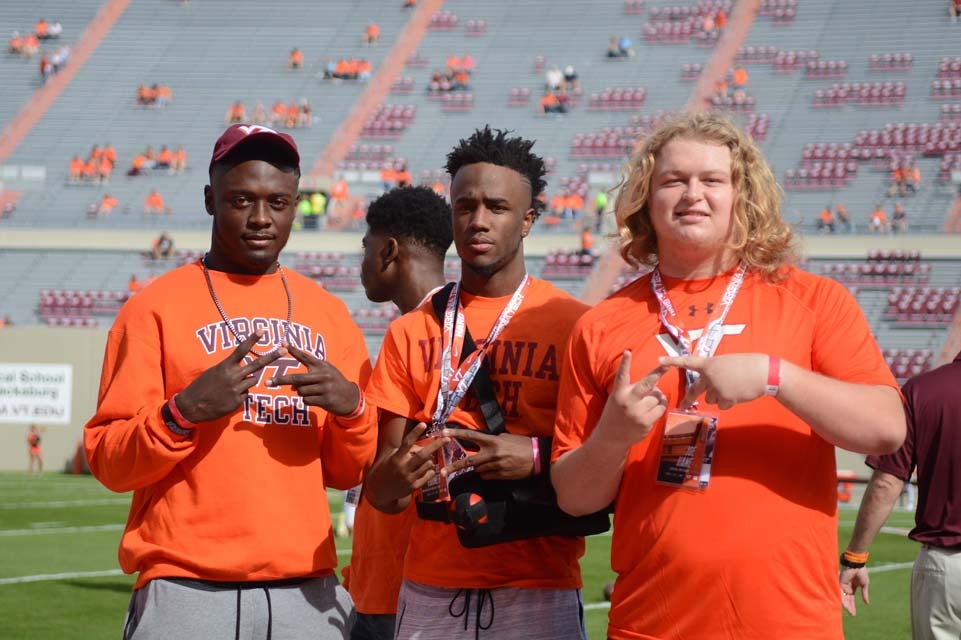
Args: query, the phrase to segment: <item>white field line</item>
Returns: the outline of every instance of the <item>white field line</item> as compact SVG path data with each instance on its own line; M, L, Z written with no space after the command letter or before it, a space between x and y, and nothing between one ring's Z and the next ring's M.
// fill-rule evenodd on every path
M103 525L97 525L66 527L41 527L26 529L16 529L0 530L0 537L24 536L58 534L63 534L86 533L123 530L125 524L107 524Z
M9 503L0 503L0 509L20 509L43 508L56 508L71 507L112 505L129 504L131 498L99 498L95 499L78 499L74 500L40 501Z
M45 574L0 578L0 585L20 584L34 582L65 580L69 579L86 578L106 577L124 575L121 569L111 569L110 570ZM341 549L337 551L337 556L348 555L352 552L348 549Z

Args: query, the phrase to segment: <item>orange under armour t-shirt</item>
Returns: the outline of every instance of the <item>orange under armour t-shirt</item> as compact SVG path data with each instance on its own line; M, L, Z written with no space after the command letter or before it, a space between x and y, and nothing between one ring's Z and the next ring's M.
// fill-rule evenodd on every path
M488 359L493 389L502 410L508 432L526 436L551 437L553 427L559 378L559 362L574 322L588 307L547 282L533 278L518 312L490 348ZM582 537L543 537L472 549L461 547L453 525L419 519L415 520L406 556L404 577L417 583L450 588L491 588L507 586L527 588L577 588L582 585L578 560L585 548ZM441 324L429 302L391 323L366 391L368 401L394 414L429 423L434 412L439 383ZM480 347L510 297L482 298L462 293L465 317L472 336ZM451 416L450 421L472 429L483 429L483 420L472 392L467 395Z
M702 409L720 414L710 484L704 492L678 489L655 483L665 419L661 418L647 438L630 449L615 504L612 566L618 575L613 594L608 634L613 640L747 640L756 639L839 640L843 637L837 574L836 466L834 448L774 398L766 397L725 410L701 403ZM771 284L749 274L724 323L724 335L716 354L755 352L773 354L802 367L849 382L897 387L855 299L839 283L794 269L786 280ZM659 318L659 308L647 275L622 289L583 316L573 332L562 375L553 460L584 443L600 417L623 352L629 348L633 355L631 379L638 380L675 349ZM731 273L712 280L664 280L677 314L673 321L692 332L720 314L719 303ZM682 396L681 375L673 368L658 383L673 410Z

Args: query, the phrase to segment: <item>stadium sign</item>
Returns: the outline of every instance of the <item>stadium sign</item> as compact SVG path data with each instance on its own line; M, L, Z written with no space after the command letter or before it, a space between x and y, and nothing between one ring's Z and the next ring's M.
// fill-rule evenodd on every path
M38 422L48 424L69 424L71 416L72 384L72 365L60 364L0 363L0 423L15 423Z

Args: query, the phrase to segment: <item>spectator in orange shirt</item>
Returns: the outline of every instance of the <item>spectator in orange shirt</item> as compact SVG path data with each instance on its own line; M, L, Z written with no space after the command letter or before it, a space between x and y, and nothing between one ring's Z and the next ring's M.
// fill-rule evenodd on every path
M397 172L391 165L387 165L382 170L380 176L383 190L388 191L396 187L397 187Z
M920 170L912 161L909 166L905 168L903 173L905 190L914 193L920 189L921 183L921 175Z
M373 45L379 40L380 27L375 22L370 22L365 29L362 39L362 43L366 45Z
M565 213L569 215L572 220L576 220L580 215L584 206L584 199L577 193L573 192L567 195L565 202Z
M733 73L733 81L732 81L734 92L735 99L739 97L743 98L745 94L745 88L749 80L749 76L746 70L741 66L737 66Z
M105 193L101 199L97 206L97 217L103 217L108 216L118 204L118 200L109 193Z
M14 31L8 45L8 52L12 54L19 55L23 54L24 39L18 32Z
M820 232L834 233L835 229L835 218L830 206L827 206L820 212L817 224L817 230Z
M246 122L246 112L245 107L242 101L237 100L227 110L225 117L225 122L228 124L237 124Z
M171 167L172 172L177 173L181 173L185 170L186 164L186 152L182 145L178 145L173 155L173 160Z
M714 20L714 25L717 30L723 30L726 26L728 19L726 12L723 8L719 8L715 15Z
M396 174L398 187L407 187L411 186L412 180L412 176L405 165L401 165Z
M153 86L156 106L162 108L167 106L172 100L172 91L168 85L164 84L154 84Z
M589 227L585 226L581 231L580 242L581 246L580 253L586 256L593 256L593 237Z
M295 128L299 122L299 108L297 102L292 100L287 109L287 115L284 124L287 128Z
M36 35L32 33L28 33L24 39L22 50L22 55L27 58L31 58L38 53L39 45Z
M330 200L328 208L330 214L335 215L339 214L349 194L347 182L340 176L331 186L330 191Z
M98 159L91 157L85 162L84 166L83 177L85 181L91 182L95 182L98 176L100 163Z
M166 145L162 145L160 150L157 155L155 167L159 169L172 169L174 158L174 154Z
M137 100L139 104L146 106L154 104L156 100L156 89L152 86L148 86L145 84L138 85L137 94Z
M431 188L435 194L440 195L438 196L446 197L447 193L447 189L445 183L439 180L437 180L432 184Z
M107 157L105 154L102 154L98 166L98 182L101 184L107 184L112 176L113 164Z
M163 199L159 192L155 189L152 189L145 199L144 206L144 214L169 214L170 210L165 208Z
M896 195L904 196L906 192L906 169L901 167L900 165L895 165L890 172L890 177L891 185L887 192L887 197L892 197Z
M138 153L133 159L130 168L127 173L128 176L135 176L142 175L146 167L147 159L143 153Z
M287 116L287 107L285 103L279 99L277 99L272 107L269 119L271 126L276 127L282 126L286 122Z
M886 213L879 204L874 211L870 214L869 223L869 231L872 233L886 233L892 231L888 221Z
M106 143L101 152L103 157L110 161L112 164L115 163L116 157L116 150L110 143Z
M839 203L835 206L836 212L836 218L840 225L844 227L845 232L851 233L852 229L852 221L843 204Z
M71 160L69 166L69 183L74 184L78 183L83 179L84 173L85 163L79 155L75 155Z
M295 47L290 53L288 59L288 67L293 70L295 70L303 68L304 58L303 52Z
M36 34L37 38L43 40L49 38L49 25L45 19L41 18L36 22L34 31Z
M566 112L566 108L561 104L556 94L552 91L547 91L540 100L539 107L541 114L562 114Z
M370 61L366 59L362 59L357 62L357 79L362 81L366 81L370 78L372 67L372 65Z

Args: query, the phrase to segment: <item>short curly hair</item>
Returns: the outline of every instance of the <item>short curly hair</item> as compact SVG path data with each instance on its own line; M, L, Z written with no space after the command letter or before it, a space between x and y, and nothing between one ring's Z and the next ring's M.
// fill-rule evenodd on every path
M405 238L414 243L422 246L442 260L453 241L451 209L445 198L425 186L408 186L391 189L377 198L369 205L366 215L366 222L372 233L401 238Z
M791 227L782 217L780 209L782 192L767 162L753 140L725 116L710 112L677 114L666 119L644 140L640 150L629 163L615 202L615 211L620 239L620 252L625 261L635 266L653 266L657 264L658 241L650 216L651 184L658 155L669 142L678 138L725 146L731 151L734 198L732 209L733 228L729 246L748 267L770 281L783 278L784 267L796 261L796 248Z
M542 158L531 151L534 142L518 137L508 137L510 130L492 129L486 124L483 129L477 129L468 139L461 139L458 145L447 156L446 170L452 179L461 168L467 165L479 163L488 163L513 169L527 180L531 188L531 207L534 211L534 220L541 214L544 204L539 198L546 186L546 167Z

